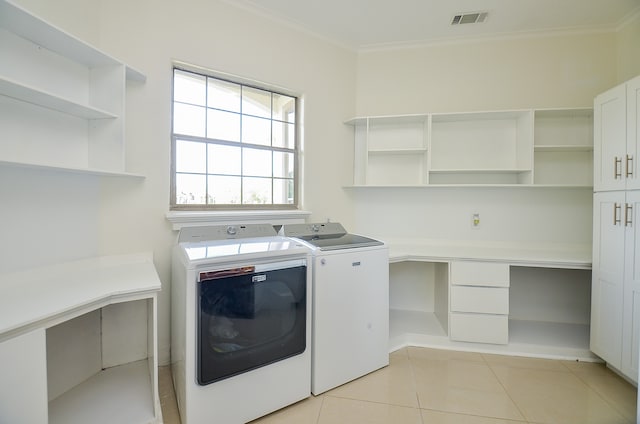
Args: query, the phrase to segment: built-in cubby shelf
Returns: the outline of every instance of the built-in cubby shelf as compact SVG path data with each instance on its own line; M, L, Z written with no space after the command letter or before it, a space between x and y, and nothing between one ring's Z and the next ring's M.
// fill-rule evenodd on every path
M138 176L125 168L125 89L128 81L145 82L145 76L140 72L104 53L7 0L0 0L0 67L0 124L5 142L0 144L0 165L16 164L49 169L83 172L96 175Z
M383 187L480 186L558 187L569 188L592 187L593 147L592 135L593 113L591 108L529 110L360 117L349 120L345 123L353 126L355 144L353 188L369 186Z
M0 421L20 424L41 423L64 424L93 422L152 423L161 422L157 374L157 295L161 287L150 253L92 258L0 275L0 376Z

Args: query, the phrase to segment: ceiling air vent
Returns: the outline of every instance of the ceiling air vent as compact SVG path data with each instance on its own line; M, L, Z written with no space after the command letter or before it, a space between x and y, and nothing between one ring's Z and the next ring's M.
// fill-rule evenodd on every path
M489 12L470 12L468 13L464 13L455 15L451 21L451 25L467 24L476 23L481 23L485 21Z

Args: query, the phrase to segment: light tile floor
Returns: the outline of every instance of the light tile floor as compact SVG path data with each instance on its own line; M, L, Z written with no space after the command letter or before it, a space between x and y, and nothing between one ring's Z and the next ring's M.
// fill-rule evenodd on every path
M525 423L548 424L635 424L637 389L601 364L526 358L410 347L391 353L389 366L318 396L314 396L255 421L251 424L389 424L508 424ZM160 392L165 424L180 424L168 366L160 368Z

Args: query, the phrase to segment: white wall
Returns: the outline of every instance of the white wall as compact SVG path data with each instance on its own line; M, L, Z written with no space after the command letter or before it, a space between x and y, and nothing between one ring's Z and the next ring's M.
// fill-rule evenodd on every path
M148 176L145 180L116 179L0 167L0 216L4 225L0 262L0 271L90 256L152 250L163 285L159 311L159 362L169 362L170 249L176 237L165 218L169 201L171 60L178 60L282 86L302 94L305 110L303 207L313 213L311 219L341 221L350 229L390 235L396 225L400 234L413 234L414 223L425 236L483 239L495 230L493 238L557 238L567 231L578 241L590 240L588 213L571 219L576 207L585 207L589 196L576 193L553 204L534 191L519 191L511 196L520 203L514 210L499 208L509 200L503 192L450 193L406 190L367 193L341 189L352 182L352 130L341 122L357 114L389 114L538 107L590 106L594 95L617 83L616 38L613 34L531 39L499 40L357 54L237 8L222 0L134 0L16 0L19 4L142 71L149 78L145 84L129 87L127 108L127 169ZM483 214L483 230L467 234L467 214L473 209ZM630 34L623 51L635 51L637 35ZM552 212L560 204L560 221Z
M144 180L92 177L0 169L0 196L3 200L0 216L11 227L4 235L0 269L6 270L15 265L34 265L91 256L151 250L164 288L159 298L159 362L169 362L170 251L176 236L165 217L169 205L170 163L170 114L172 59L283 87L301 94L304 106L304 157L303 208L312 212L312 219L341 221L351 227L352 213L348 196L339 188L350 181L353 158L349 130L341 123L355 111L355 53L218 0L153 1L149 0L63 0L64 4L47 0L20 0L20 4L59 27L89 42L148 75L146 84L131 84L127 94L127 170L146 175ZM30 257L24 257L25 252L34 252ZM16 199L11 204L4 199Z
M359 53L357 79L357 111L359 116L538 108L590 107L596 94L616 84L616 33L588 34L488 40L463 43L444 43L404 49L369 51ZM465 188L431 189L351 189L351 195L354 201L357 231L388 237L415 237L462 240L560 242L591 243L591 194L589 190L550 190ZM470 229L471 215L474 211L481 214L481 229Z
M631 17L622 25L617 34L618 58L617 64L618 74L618 84L626 81L640 74L640 10L635 15Z
M555 107L576 107L591 106L595 95L616 84L616 37L614 33L484 40L461 43L444 43L404 49L371 51L359 54L357 81L357 115L377 115L434 112L450 112Z

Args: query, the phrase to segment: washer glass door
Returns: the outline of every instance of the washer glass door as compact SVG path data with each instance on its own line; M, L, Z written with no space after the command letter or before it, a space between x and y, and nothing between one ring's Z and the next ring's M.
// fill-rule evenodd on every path
M253 266L200 274L205 276L198 285L198 384L205 385L302 353L306 348L306 265L255 273Z

